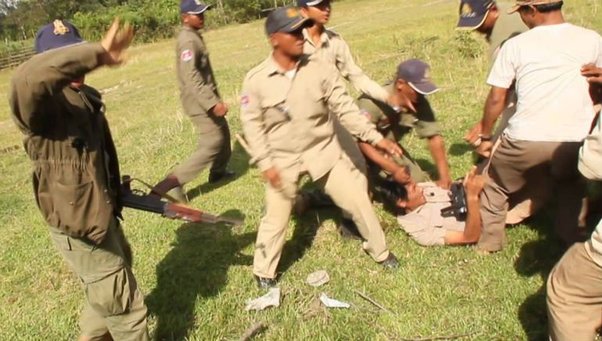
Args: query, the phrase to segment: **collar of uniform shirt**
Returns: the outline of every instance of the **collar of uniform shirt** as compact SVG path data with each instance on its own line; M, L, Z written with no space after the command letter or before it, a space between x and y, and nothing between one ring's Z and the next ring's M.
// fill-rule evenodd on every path
M282 75L291 70L283 70L276 62L271 54L270 55L269 59L268 72L268 76L272 76L276 74ZM296 65L297 70L301 67L307 64L311 57L311 55L307 55L305 54L300 57L300 58Z
M327 33L325 29L320 36L321 44L321 46L320 47L329 45L328 44L329 40L329 38ZM311 38L309 34L309 32L307 28L306 28L302 31L304 38L304 40L308 42L313 46L316 47L313 40Z

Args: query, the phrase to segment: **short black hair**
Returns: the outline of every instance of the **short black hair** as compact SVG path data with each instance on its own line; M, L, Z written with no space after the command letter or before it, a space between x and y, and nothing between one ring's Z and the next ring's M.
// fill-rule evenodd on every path
M544 4L534 5L534 6L538 12L543 13L544 13L561 10L561 9L563 5L563 1L559 1L559 2Z

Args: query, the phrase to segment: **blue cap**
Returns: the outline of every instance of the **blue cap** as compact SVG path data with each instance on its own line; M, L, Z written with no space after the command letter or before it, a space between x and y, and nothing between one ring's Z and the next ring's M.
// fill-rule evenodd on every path
M35 49L37 53L41 53L45 51L80 43L83 41L76 27L67 21L59 20L55 20L54 22L46 25L39 29L36 35L35 42Z
M302 29L313 24L312 20L302 16L297 8L293 7L280 7L272 11L268 16L265 23L266 32L268 36L278 32L291 33Z
M297 6L300 7L306 7L315 6L323 2L325 0L297 0Z
M495 3L493 0L461 0L460 4L459 13L460 18L457 27L460 28L475 29L481 26L487 16L488 12Z
M180 12L183 14L192 14L196 15L201 14L210 9L211 5L204 4L197 0L182 0L180 4Z
M402 79L408 83L414 90L423 95L429 95L438 91L439 89L432 81L430 75L430 66L426 63L417 59L410 59L399 64L397 74L397 79Z

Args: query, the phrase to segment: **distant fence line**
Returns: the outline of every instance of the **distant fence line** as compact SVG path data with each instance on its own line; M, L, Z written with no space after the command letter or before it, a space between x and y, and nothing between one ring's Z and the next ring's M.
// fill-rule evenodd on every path
M8 52L0 54L0 69L3 69L17 66L35 54L35 52L32 47L28 46L24 46L24 47Z

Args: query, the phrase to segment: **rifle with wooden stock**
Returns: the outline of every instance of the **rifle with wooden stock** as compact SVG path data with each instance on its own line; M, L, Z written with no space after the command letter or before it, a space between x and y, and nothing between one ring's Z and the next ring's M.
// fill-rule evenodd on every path
M220 215L214 215L177 202L168 195L164 194L160 195L170 201L162 200L162 197L144 194L139 191L133 191L130 184L135 180L152 189L152 186L139 179L132 178L126 174L122 178L121 194L120 199L124 207L160 214L166 218L182 220L195 223L207 223L211 224L224 223L232 225L240 225L244 222L240 219L224 217Z

